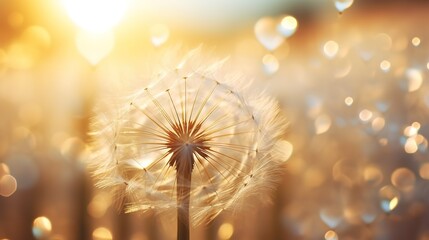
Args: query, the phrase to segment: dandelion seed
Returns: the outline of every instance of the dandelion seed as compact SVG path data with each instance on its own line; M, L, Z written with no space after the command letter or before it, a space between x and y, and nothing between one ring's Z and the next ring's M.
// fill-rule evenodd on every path
M120 198L126 197L126 212L153 209L178 209L178 236L189 236L188 221L198 224L211 219L227 208L232 208L248 196L261 194L263 190L272 189L278 180L282 162L278 155L272 153L275 143L284 134L285 122L275 101L251 88L247 81L239 78L218 77L222 74L218 63L205 69L191 63L200 62L198 50L190 54L182 61L179 68L162 74L148 87L138 91L124 100L124 104L117 108L97 109L92 128L94 157L90 164L99 187L114 189Z

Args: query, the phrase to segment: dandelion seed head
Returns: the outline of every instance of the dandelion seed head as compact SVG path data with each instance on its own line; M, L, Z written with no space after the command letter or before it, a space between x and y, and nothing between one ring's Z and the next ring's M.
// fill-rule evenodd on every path
M185 56L176 67L156 75L153 82L112 105L100 103L96 109L91 131L93 139L93 157L89 165L97 182L98 187L114 189L118 198L125 202L125 210L129 212L152 209L173 209L177 207L176 190L177 185L176 170L182 166L192 167L192 177L190 197L191 215L194 224L198 224L211 219L227 208L231 208L250 195L260 194L276 186L277 178L282 160L275 154L271 154L274 144L283 136L286 124L275 101L253 88L250 81L246 81L241 77L223 74L222 67L223 61L204 67L199 50L194 50Z

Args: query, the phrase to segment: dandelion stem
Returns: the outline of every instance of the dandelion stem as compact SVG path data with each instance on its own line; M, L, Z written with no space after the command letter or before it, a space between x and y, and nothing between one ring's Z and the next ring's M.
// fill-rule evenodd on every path
M178 156L176 156L178 161L175 161L176 165L177 193L177 205L178 203L177 212L177 240L189 240L190 236L190 232L189 227L190 227L189 218L190 195L191 185L191 179L194 162L194 159L192 151L184 151Z

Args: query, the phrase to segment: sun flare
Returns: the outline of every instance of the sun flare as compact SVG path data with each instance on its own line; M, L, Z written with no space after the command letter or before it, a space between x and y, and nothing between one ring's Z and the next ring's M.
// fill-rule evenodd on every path
M68 14L73 21L76 25L84 30L95 33L105 32L116 26L120 22L129 6L129 0L61 0L66 9Z

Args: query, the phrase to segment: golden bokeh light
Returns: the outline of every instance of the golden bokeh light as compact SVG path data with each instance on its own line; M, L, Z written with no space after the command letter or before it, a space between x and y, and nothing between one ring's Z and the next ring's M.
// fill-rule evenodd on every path
M420 38L416 37L414 37L414 39L413 37L411 41L413 45L414 46L416 47L419 46L421 42Z
M408 90L409 92L413 92L417 90L421 87L423 81L423 77L422 72L418 69L411 68L406 71L406 77L408 81Z
M382 130L384 128L385 124L385 119L382 117L377 117L375 118L374 118L372 122L372 126L373 130L377 132Z
M34 237L37 239L46 239L51 235L52 227L51 221L46 217L45 216L41 216L34 219L33 224L32 232Z
M296 31L298 26L298 22L296 18L292 16L285 16L281 21L278 27L278 31L285 37L289 37L293 35Z
M418 145L415 139L415 138L411 138L413 137L407 139L404 145L404 149L406 153L412 154L417 152L418 150Z
M398 168L392 173L391 178L392 185L396 187L398 189L405 192L409 192L413 190L416 179L415 175L412 171L406 168Z
M7 174L10 174L10 170L8 166L4 163L0 163L0 177L1 177Z
M335 57L337 54L339 50L339 44L336 42L332 40L328 41L323 45L323 52L327 58L331 59Z
M275 73L278 71L279 67L279 62L277 58L274 55L270 54L267 54L262 57L263 68L266 74L270 75Z
M379 167L373 165L369 165L364 168L363 175L365 182L371 186L376 186L381 183L383 179L383 175Z
M8 197L12 195L17 189L17 183L16 179L12 175L6 174L7 175L0 176L0 195L4 197Z
M220 240L227 240L231 238L234 232L234 228L232 224L230 223L223 223L219 228L218 232L218 236Z
M259 42L268 50L272 51L276 49L282 45L284 41L284 38L282 34L277 30L278 24L278 20L274 18L269 17L266 17L259 19L256 23L254 27L254 32Z
M360 120L364 122L367 122L372 119L373 115L373 112L367 109L362 109L364 110L360 111L359 116Z
M380 64L381 71L382 69L384 72L388 72L389 71L391 67L391 63L389 61L385 60L383 60Z
M347 106L351 106L353 104L353 100L354 101L352 97L346 97L344 101Z
M420 177L426 180L429 180L429 163L425 163L421 165L419 169L419 173Z
M275 144L273 153L272 154L277 158L283 161L288 161L291 156L293 152L293 145L289 142L285 140L280 140L282 141L279 141Z
M316 130L316 134L320 134L324 133L329 130L330 126L331 128L332 121L329 115L325 114L318 116L315 121L314 124Z
M324 238L325 236L325 240L338 240L338 236L336 232L332 230L330 230L326 232Z
M112 234L110 230L104 227L99 227L94 230L92 234L93 240L111 240L113 239Z
M257 101L261 89L279 102L275 107L285 114L288 128L269 152L263 152L271 143L243 144L248 128L241 123L226 130L218 147L208 149L216 152L230 146L225 158L234 154L234 160L249 159L252 165L246 166L219 158L235 168L213 169L202 159L196 159L191 189L193 195L190 199L191 239L341 239L406 239L409 230L413 229L412 237L429 240L429 196L427 192L429 184L429 34L425 29L429 1L374 1L332 0L326 1L276 0L198 1L71 0L31 1L0 1L2 26L0 41L0 239L28 239L45 240L87 239L100 240L123 239L141 240L172 239L176 238L176 192L167 193L166 186L172 188L178 179L170 176L177 171L168 164L153 166L153 159L161 157L152 151L146 139L133 136L127 129L150 121L130 123L146 114L130 107L131 93L168 76L178 85L193 82L167 98L168 92L173 93L173 84L160 85L140 104L159 123L179 109L186 109L185 116L192 107L184 104L198 98L194 110L206 101L212 113L202 128L207 127L211 117L219 117L219 124L213 123L213 131L235 111L227 112L224 119L218 112L232 107L247 116L241 120L259 123L252 140L265 140L268 135L256 132L276 132L256 114L259 110L244 106ZM110 163L98 162L104 170L118 169L124 175L102 174L94 182L88 167L98 156L108 159ZM97 155L91 145L95 138L87 132L98 122L105 127L98 130L107 134L99 144L107 149ZM230 102L228 98L235 98L237 91L228 91L227 86L235 84L251 89L249 101ZM223 213L213 218L213 224L205 225L205 217L213 214L193 214L202 210L208 212L220 207ZM271 166L255 158L276 159L280 166L271 173L265 170ZM259 196L271 196L273 203L259 208ZM219 193L231 184L226 194L237 193L238 202ZM146 212L123 214L134 205ZM213 95L205 94L209 83L213 83ZM266 187L273 190L272 194L264 194L259 190ZM261 116L270 109L263 102ZM133 151L125 151L132 137ZM94 118L94 110L100 108L100 118ZM154 100L162 98L163 110ZM107 100L105 106L98 105L99 99ZM110 182L116 191L104 188ZM218 205L218 200L232 203ZM224 83L219 76L228 76ZM229 140L236 133L243 135ZM130 157L145 152L144 156ZM191 57L196 51L199 58Z
M400 196L399 192L394 187L390 185L386 185L379 190L380 204L381 209L385 212L388 213L394 210L397 206L399 204Z

